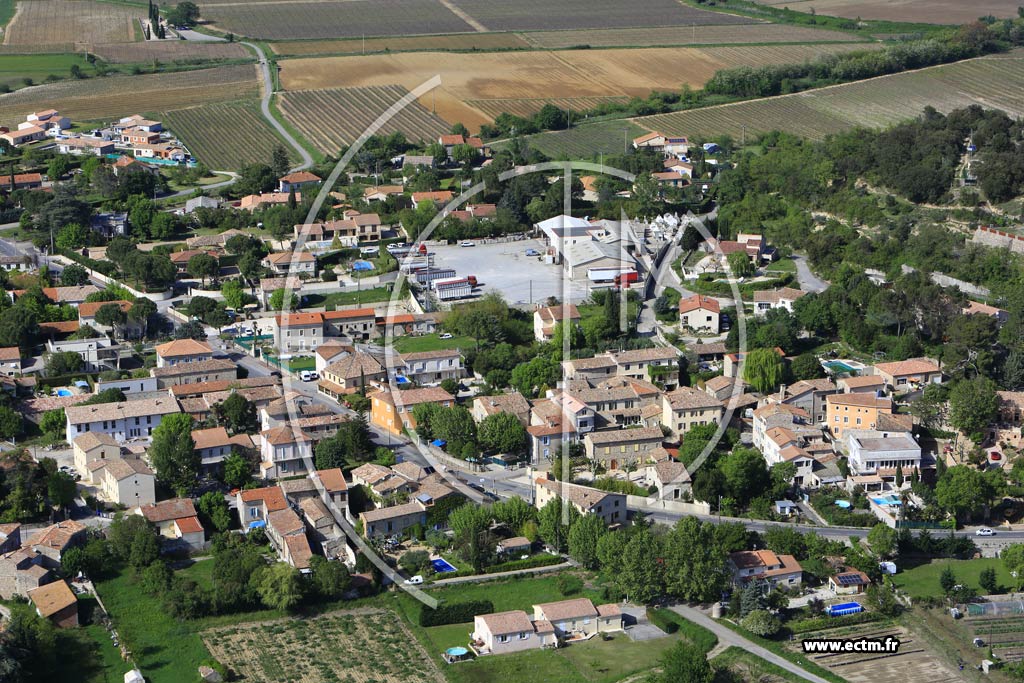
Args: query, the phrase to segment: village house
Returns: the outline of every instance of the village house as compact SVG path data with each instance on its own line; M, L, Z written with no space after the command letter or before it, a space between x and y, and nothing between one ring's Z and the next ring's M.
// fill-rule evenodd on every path
M413 192L411 195L412 204L414 209L418 208L420 204L427 202L431 202L437 205L445 205L449 203L453 200L454 196L453 192L449 190L442 190L440 191L433 191Z
M113 504L128 507L137 507L156 504L155 487L155 475L142 459L137 457L116 457L108 459L98 460L93 463L101 466L90 468L90 475L99 485L100 498Z
M536 466L540 466L562 452L563 443L578 443L579 435L575 427L568 421L563 422L563 416L557 411L553 414L547 414L543 416L531 415L531 423L527 428L530 439L531 462Z
M689 387L681 387L662 396L662 409L661 424L670 429L673 434L679 436L684 434L697 426L709 424L719 424L724 414L724 407L721 401L708 393Z
M680 324L692 330L705 330L718 334L720 327L720 304L716 299L698 294L693 296L679 299L679 308Z
M841 393L868 393L877 395L885 390L885 379L879 375L860 375L856 376L841 377L836 379L836 385Z
M863 572L848 567L843 570L828 577L827 587L836 595L857 595L865 592L871 582L869 577Z
M406 314L398 313L376 318L376 324L379 335L383 337L396 337L415 334L420 335L431 334L437 331L437 319L434 313L414 314Z
M89 432L108 434L121 442L134 438L151 436L154 430L165 416L181 412L176 400L169 398L158 398L80 406L70 406L65 409L66 423L66 441L72 444L79 435Z
M115 153L115 146L112 141L99 139L91 137L74 136L60 139L56 144L58 153L80 156L84 155L88 155L100 157Z
M37 141L46 139L46 132L42 127L35 125L31 125L14 131L10 131L0 134L0 139L6 142L13 147L19 147Z
M28 597L39 616L50 621L59 628L73 628L79 626L78 600L75 594L64 580L61 579L28 591Z
M204 530L197 516L192 500L185 498L175 498L148 505L133 508L134 514L142 515L151 523L156 526L159 535L165 539L179 543L191 551L202 550L205 546L205 535Z
M900 467L907 476L914 470L922 467L922 451L920 446L910 433L902 432L893 432L870 429L858 429L848 428L843 431L842 446L846 454L851 474L856 475L866 475L877 474L884 479L888 477L895 478L896 469Z
M546 647L553 648L557 646L557 638L552 625L546 621L535 622L522 610L509 611L475 616L470 645L478 655L503 654Z
M87 339L56 341L52 339L47 340L46 349L47 353L70 352L78 354L83 360L82 369L89 372L100 372L104 370L115 370L120 368L120 361L130 356L131 350L107 337L96 337Z
M658 498L662 500L679 500L690 487L691 479L686 467L683 463L666 457L647 467L645 479L648 486L655 486Z
M366 341L374 334L376 327L376 315L374 309L370 308L346 309L345 310L327 311L322 314L325 328L325 334L336 336L345 337L353 341Z
M301 313L279 314L273 318L274 323L273 327L276 347L284 353L301 352L310 352L317 348L323 342L324 334L323 313Z
M384 201L389 197L401 196L404 192L404 187L401 185L379 185L372 187L368 187L364 189L363 197L365 201L369 202L380 201Z
M507 393L498 394L489 396L479 396L473 399L471 412L475 421L479 423L491 415L501 413L509 413L516 417L524 426L529 426L531 419L531 407L529 402L522 394L515 390L511 390Z
M141 338L145 331L145 321L135 321L129 318L114 326L107 325L99 323L96 319L97 311L106 306L117 306L126 316L132 307L132 302L126 301L109 301L105 302L95 302L81 303L78 307L78 319L80 327L87 325L102 333L109 334L113 337L124 340L137 339Z
M840 441L845 429L875 429L881 414L889 414L893 412L891 398L878 398L871 394L857 393L831 395L826 397L826 425L834 440Z
M26 546L43 556L42 565L52 569L60 569L62 556L68 549L82 546L86 541L87 529L85 525L73 520L66 520L44 528L26 540Z
M558 323L562 322L567 319L570 323L578 325L581 318L580 314L576 306L572 304L538 307L533 314L534 337L540 342L545 342L550 340Z
M396 391L382 390L371 395L371 423L396 435L400 435L403 429L415 429L416 423L412 413L416 405L429 402L445 407L452 407L455 403L454 397L440 387L427 387Z
M0 373L9 376L13 376L21 371L21 353L19 347L8 347L0 348Z
M301 192L310 189L314 189L320 184L322 179L318 176L308 171L296 171L283 176L278 181L278 192L282 193Z
M792 406L804 410L814 423L824 423L826 419L826 397L840 393L839 387L827 378L818 378L820 379L801 380L789 386L783 385L778 393L768 398L769 401Z
M383 381L386 377L386 372L375 357L360 351L356 351L325 367L321 373L321 378L318 384L318 391L339 401L344 395L352 393L373 382Z
M270 269L275 275L300 274L305 273L311 276L316 273L316 256L308 251L300 251L298 252L277 252L267 255L261 263L265 267Z
M27 254L25 255L4 255L0 256L0 270L7 272L32 272L36 270L35 258Z
M367 538L385 535L402 535L411 527L416 525L425 526L427 522L426 507L420 501L414 501L404 504L361 512L358 519L362 525L363 535Z
M240 199L238 208L242 210L256 211L261 209L265 206L282 205L288 204L292 193L286 192L267 192L258 194L248 195ZM295 192L295 202L302 202L302 197L301 193Z
M238 366L227 358L215 359L198 361L160 368L152 368L149 374L157 380L159 389L166 389L177 386L189 384L204 384L212 382L230 382L237 379Z
M754 312L755 316L764 316L770 310L782 308L792 313L795 301L806 295L806 292L793 288L785 287L779 289L755 291L753 296L754 300Z
M587 458L592 462L612 470L623 468L625 469L647 463L651 460L653 452L660 448L664 437L660 427L640 427L642 428L621 429L587 433L583 438Z
M247 533L251 529L265 526L268 515L279 510L287 509L288 505L283 492L278 486L269 486L260 488L239 490L236 496L236 506L239 516L242 530Z
M457 349L440 349L440 350L417 352L402 354L398 357L395 367L388 370L394 374L393 379L401 384L400 376L419 385L438 384L446 379L459 379L463 376L462 355Z
M208 343L191 339L180 339L156 346L157 368L172 367L179 364L211 360L214 352Z
M267 536L283 561L297 569L304 574L310 573L310 562L313 553L307 538L305 524L295 511L289 507L269 513L266 522L266 528Z
M317 470L317 474L324 489L328 495L330 502L341 510L347 518L349 514L348 507L348 485L340 468L331 468L333 469Z
M549 622L554 628L556 637L565 640L587 640L599 633L623 631L623 618L618 604L607 604L596 608L589 598L576 598L556 602L533 605L535 622Z
M247 434L238 434L234 436L229 436L227 431L223 426L211 428L193 430L191 434L196 450L200 457L204 471L211 472L220 469L224 460L236 449L244 451L254 448L252 438Z
M929 359L921 358L915 358L902 361L887 363L879 363L874 366L874 372L883 379L887 386L900 393L920 389L928 385L942 383L942 372L938 365Z
M792 555L779 555L769 550L731 552L728 559L728 564L731 571L733 584L737 586L741 586L752 580L764 581L769 589L777 586L789 588L801 586L802 576L802 567Z
M976 301L971 300L965 305L961 311L962 315L981 315L995 319L997 323L1000 327L1006 323L1009 317L1008 311Z
M347 343L343 340L335 338L328 338L314 351L315 368L318 375L322 375L325 368L329 365L342 359L349 354L354 353L355 349L353 345Z
M276 479L281 477L307 473L306 463L313 460L313 438L300 429L287 426L280 426L261 432L260 467L261 476L266 479Z
M11 600L17 597L27 597L28 591L55 581L56 577L52 570L44 566L44 556L32 549L20 548L5 550L0 557L0 598Z
M559 498L571 505L582 515L593 514L601 518L606 525L623 524L628 520L626 495L555 480L547 472L547 476L536 478L534 488L534 504L537 509L541 509L553 499Z

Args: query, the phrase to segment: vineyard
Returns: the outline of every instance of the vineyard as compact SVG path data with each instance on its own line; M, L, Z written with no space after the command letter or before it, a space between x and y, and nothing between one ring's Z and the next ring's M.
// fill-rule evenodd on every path
M553 159L595 159L601 154L621 154L630 144L632 139L644 134L646 130L626 120L612 120L597 123L581 125L570 130L540 134L530 137L530 145Z
M5 31L3 43L9 45L35 45L61 43L110 43L135 41L141 32L135 19L145 14L136 7L86 0L21 0L17 5L15 16Z
M155 60L162 62L194 62L198 60L233 59L244 59L252 54L240 43L229 43L182 41L152 41L152 42L104 44L89 46L88 51L107 62L118 63L151 62Z
M278 108L287 120L293 125L320 151L335 155L341 147L352 143L383 113L402 98L408 91L398 86L346 88L288 92L279 94ZM414 102L401 110L379 130L385 134L401 130L410 141L431 140L448 130L450 126L418 103Z
M343 681L350 683L441 683L444 678L417 640L393 613L381 610L361 610L357 612L335 613L311 619L293 619L219 628L204 632L203 639L213 657L250 683L277 683L281 681L300 681L304 683L325 683Z
M655 26L677 26L734 24L755 23L754 19L694 8L673 0L646 0L642 3L613 0L519 0L512 4L504 0L452 0L455 5L489 30L496 31L521 31L562 29L621 28Z
M389 35L411 35L433 33L471 32L473 28L435 0L394 0L384 3L365 0L327 0L322 2L210 3L201 5L202 15L219 29L240 35L272 40L309 39Z
M1004 0L983 0L965 3L958 0L902 0L896 2L886 0L753 0L762 4L779 6L802 12L811 12L854 19L881 20L917 23L965 24L976 21L979 17L991 15L1001 18L1016 16L1019 2Z
M543 48L560 49L586 45L593 47L693 45L787 43L817 43L861 41L860 37L841 32L778 24L736 24L727 25L580 30L550 31L526 33L522 35L532 45Z
M153 112L217 102L237 100L255 95L258 90L255 67L251 65L236 65L199 70L135 76L118 76L60 82L0 95L0 122L7 124L24 119L25 113L45 107L56 108L76 121L89 121L123 116L138 112Z
M249 163L269 163L274 146L282 144L274 131L262 116L256 101L243 101L201 105L197 107L160 112L159 116L167 128L180 138L196 158L213 170L236 170Z
M815 139L857 126L870 127L885 127L918 115L928 104L943 112L977 103L1002 110L1013 116L1024 116L1024 58L1005 58L982 58L815 90L803 93L641 118L633 120L648 129L697 137L708 137L725 134L738 138L743 135L754 135L773 130L781 130Z
M563 110L569 110L577 112L587 111L609 102L626 102L629 98L622 96L612 96L608 97L550 98L491 99L487 100L466 100L466 103L493 118L502 113L507 113L524 117L529 117L535 114L546 104L551 104Z
M277 43L269 45L275 54L286 56L298 56L340 54L357 54L389 51L393 52L412 51L444 50L448 51L473 50L518 49L531 47L531 43L516 33L474 33L422 36L405 36L336 40L313 40Z

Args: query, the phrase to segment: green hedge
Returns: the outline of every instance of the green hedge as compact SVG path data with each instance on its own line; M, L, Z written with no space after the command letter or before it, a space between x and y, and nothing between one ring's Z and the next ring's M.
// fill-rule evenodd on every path
M693 281L687 281L687 287L693 291L707 295L732 296L733 292L732 285L727 282L715 280L713 275L705 274ZM756 282L749 282L737 285L741 297L745 300L751 299L755 291L761 291L789 286L794 280L794 274L788 273L780 277Z
M456 603L439 605L436 609L431 609L425 605L421 605L418 622L421 627L426 627L464 623L472 621L476 615L486 614L494 612L494 607L492 602L488 600L476 600Z
M705 653L710 652L718 643L718 638L713 632L685 618L669 609L647 609L647 616L650 622L667 633L680 633L695 646Z
M822 616L793 621L786 624L786 628L794 635L827 629L886 620L884 616L875 612L861 612L855 614L836 617Z

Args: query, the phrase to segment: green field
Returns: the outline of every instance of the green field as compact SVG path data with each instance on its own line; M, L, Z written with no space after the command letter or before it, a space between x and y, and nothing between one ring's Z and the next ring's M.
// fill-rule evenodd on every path
M531 145L553 159L598 159L600 154L622 154L626 148L630 148L632 139L649 131L627 120L611 120L594 123L585 123L568 130L538 134L529 138Z
M445 349L463 349L475 347L477 340L468 336L454 336L450 339L441 339L436 333L424 336L401 336L393 339L392 348L400 353L409 353L440 350Z
M81 54L2 54L0 58L0 84L4 84L13 89L25 87L24 78L31 78L35 84L43 83L50 74L61 79L69 79L71 66L76 64L87 73L92 73L92 68ZM0 3L0 12L4 4Z
M389 287L376 287L352 292L335 292L327 295L317 294L306 295L304 308L331 307L390 301L392 293Z
M932 597L941 595L940 576L945 567L952 567L959 583L972 587L982 593L986 592L980 588L978 581L981 571L990 567L996 570L997 581L1000 586L1008 589L1012 584L1012 578L999 558L982 558L971 560L952 560L940 559L905 570L901 569L892 579L894 584L913 598L922 597Z

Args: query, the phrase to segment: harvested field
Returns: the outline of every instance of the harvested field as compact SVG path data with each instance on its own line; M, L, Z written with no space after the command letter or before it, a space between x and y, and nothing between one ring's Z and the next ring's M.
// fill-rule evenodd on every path
M179 137L198 160L215 170L236 170L249 163L269 163L274 146L284 144L260 113L258 103L253 101L210 104L184 109L160 112L159 116L167 128Z
M441 683L445 680L433 661L396 615L387 610L366 610L338 612L311 619L292 619L212 629L203 633L203 639L212 656L250 683L277 683L281 681L300 681L304 683L327 683L335 681L394 683Z
M309 1L268 0L261 2L214 2L200 5L203 17L220 29L241 35L272 40L309 39L387 35L398 36L437 33L472 32L473 28L436 0L345 0Z
M817 139L831 133L859 126L876 128L885 127L919 115L925 106L930 105L943 112L974 104L1000 109L1013 116L1024 116L1024 57L981 58L790 95L634 119L639 124L651 130L661 130L668 134L684 134L704 137L727 134L737 137L744 133L754 135L773 130L781 130Z
M805 655L811 662L828 669L851 683L904 683L908 681L928 681L932 683L952 683L963 680L958 673L914 633L901 626L888 626L877 624L867 624L857 627L829 630L804 634L791 644L791 650L804 654L800 645L801 640L823 638L837 638L848 639L893 637L901 641L898 653L865 653L813 654Z
M492 31L641 27L738 24L753 23L754 19L694 8L673 0L646 0L642 3L626 2L619 0L560 0L556 2L545 0L452 0L453 4Z
M493 118L502 113L507 113L524 117L529 117L536 113L546 104L552 104L563 110L569 110L579 112L590 110L602 104L610 102L626 102L629 98L624 96L571 98L520 98L481 100L467 100L466 103Z
M23 119L27 112L44 108L55 108L77 121L99 120L139 112L156 112L178 107L236 100L253 96L259 91L255 65L235 65L198 70L135 76L122 76L63 82L28 88L0 96L0 122L10 124Z
M436 75L441 75L442 85L421 99L421 103L435 111L445 121L463 123L472 128L492 120L490 115L469 105L467 101L516 99L527 93L534 99L567 99L645 96L653 89L678 90L684 83L699 88L719 69L745 64L801 62L821 54L862 49L862 44L841 43L832 45L750 46L699 49L675 48L546 51L494 53L408 53L284 60L281 64L281 83L285 90L310 90L329 87L377 86L397 84L411 90Z
M517 33L478 33L474 32L431 36L401 36L360 39L295 41L270 44L275 54L286 56L321 55L332 54L358 54L388 51L395 52L409 51L452 50L487 50L529 48L532 44Z
M137 18L145 16L144 11L136 7L85 0L23 0L18 3L14 18L5 31L3 43L7 45L35 45L59 43L101 43L132 42L136 40Z
M854 19L879 20L916 23L961 24L973 22L982 16L991 15L1002 18L1016 16L1019 3L1014 0L983 0L967 3L955 0L754 0L763 4L785 7L796 11L809 12L813 9L817 13Z
M778 24L736 24L694 27L670 27L549 31L526 33L522 36L534 46L545 48L559 49L587 45L594 47L684 45L699 45L767 43L861 42L864 38L841 32Z
M343 88L308 91L285 92L279 95L278 108L287 120L293 125L319 150L328 154L336 154L342 146L350 144L362 134L381 114L407 94L407 90L399 86ZM402 132L411 140L432 140L449 129L450 125L416 102L399 112L380 129L381 133Z
M89 51L104 60L113 63L150 62L155 59L164 62L194 62L198 60L231 59L240 59L252 56L251 52L239 43L198 42L190 41L149 41L151 42L105 44L90 46Z

